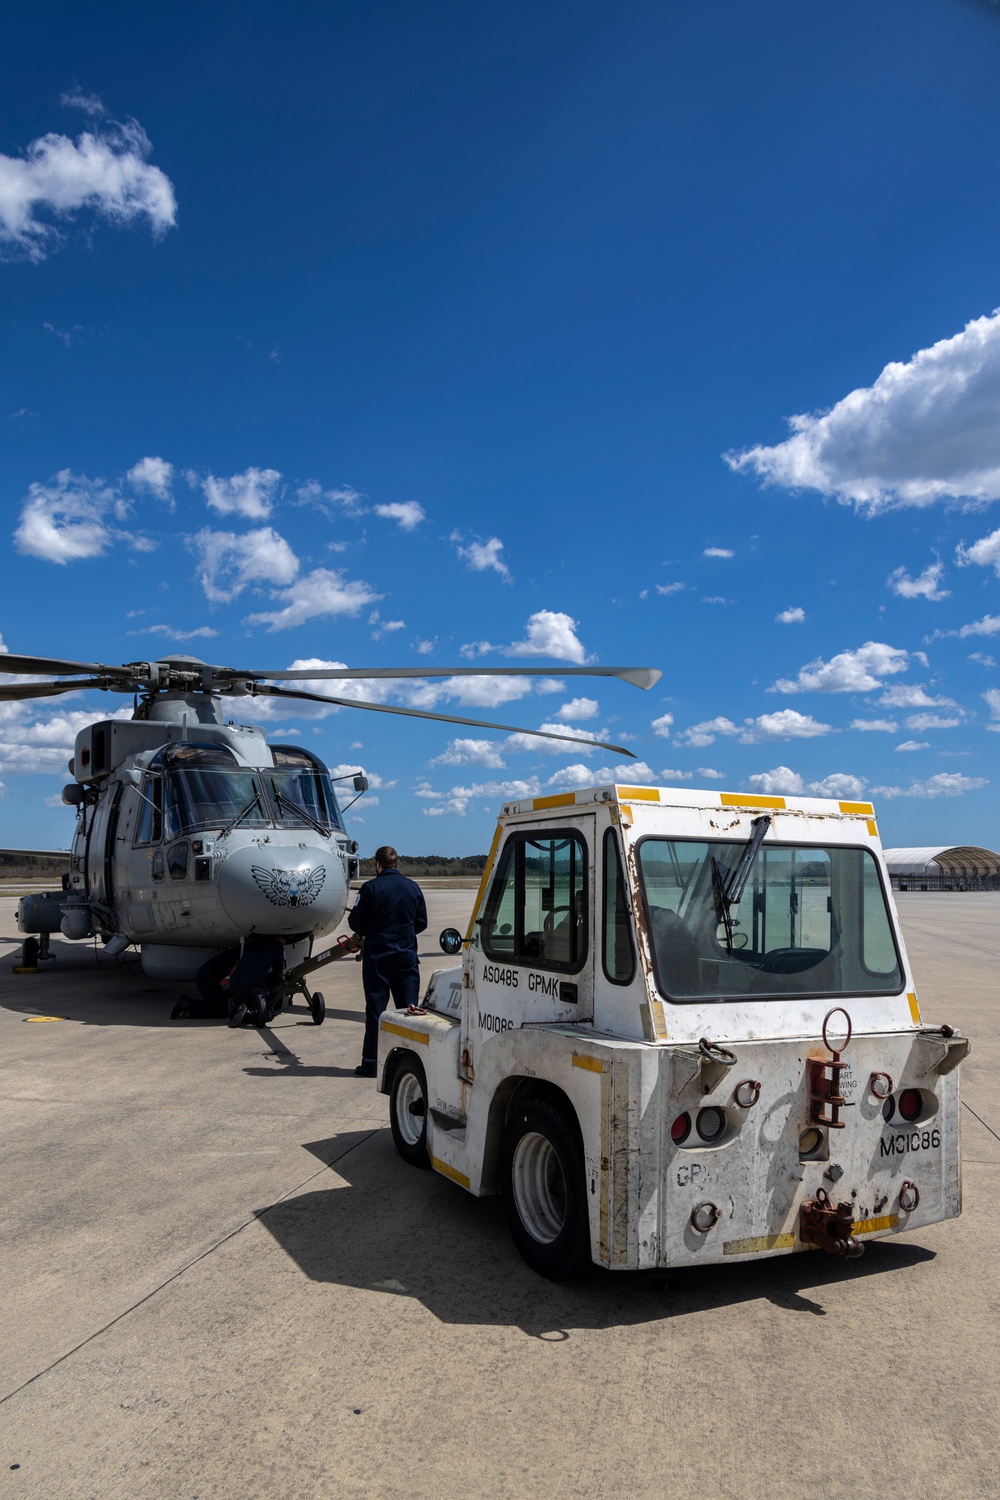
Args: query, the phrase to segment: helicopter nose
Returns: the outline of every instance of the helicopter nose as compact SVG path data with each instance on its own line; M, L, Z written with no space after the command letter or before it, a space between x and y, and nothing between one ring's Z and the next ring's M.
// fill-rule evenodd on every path
M266 845L249 846L233 851L219 873L219 893L228 916L245 932L254 931L275 936L316 929L340 918L347 903L347 883L343 864L332 851L314 847Z

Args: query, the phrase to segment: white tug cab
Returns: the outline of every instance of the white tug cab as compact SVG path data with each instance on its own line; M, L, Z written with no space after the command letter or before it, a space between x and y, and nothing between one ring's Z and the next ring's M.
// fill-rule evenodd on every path
M505 804L467 931L442 933L444 951L463 952L461 966L435 971L419 1012L386 1011L380 1026L379 1073L397 1148L410 1164L431 1167L477 1197L500 1192L514 1239L528 1263L546 1276L568 1276L595 1262L615 1270L693 1265L818 1248L839 1255L860 1255L866 1240L958 1216L961 1206L958 1066L970 1045L948 1026L923 1024L870 804L615 785Z

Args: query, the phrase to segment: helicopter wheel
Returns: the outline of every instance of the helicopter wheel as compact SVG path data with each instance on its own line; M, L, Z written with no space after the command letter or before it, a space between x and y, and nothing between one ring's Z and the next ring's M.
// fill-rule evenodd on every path
M323 1024L326 1012L325 999L321 992L313 992L312 996L309 1003L314 1024L318 1026Z

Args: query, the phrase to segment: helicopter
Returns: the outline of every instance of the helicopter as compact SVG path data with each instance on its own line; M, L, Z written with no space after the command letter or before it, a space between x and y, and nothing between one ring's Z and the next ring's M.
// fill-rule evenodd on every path
M351 881L359 874L358 845L348 834L331 773L317 755L300 745L269 743L263 729L227 718L223 709L249 696L299 700L579 743L635 758L625 747L553 730L518 730L513 726L280 686L278 682L550 675L552 667L352 668L252 671L212 665L186 655L112 665L4 653L0 665L6 677L29 676L30 682L0 681L0 701L18 701L92 690L134 695L132 718L100 718L78 732L62 801L77 813L62 889L26 895L18 905L18 927L26 936L22 961L50 957L50 935L57 933L72 941L100 938L109 957L139 947L143 972L153 979L189 981L203 962L250 935L282 938L289 965L309 958L314 942L334 932L348 910ZM662 676L657 668L558 667L559 676L612 677L647 690ZM355 798L369 789L366 777L353 776Z

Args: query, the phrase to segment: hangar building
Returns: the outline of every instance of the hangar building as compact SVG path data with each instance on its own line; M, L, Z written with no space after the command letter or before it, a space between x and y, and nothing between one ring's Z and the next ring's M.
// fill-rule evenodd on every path
M901 891L1000 891L1000 854L979 846L897 848L884 850L893 889Z

